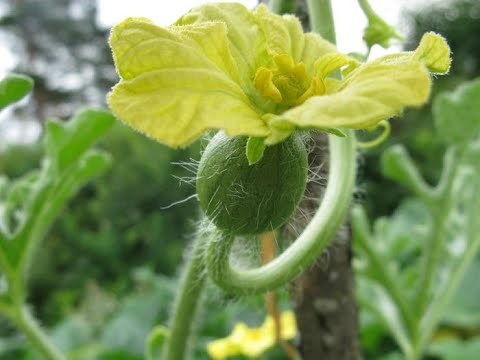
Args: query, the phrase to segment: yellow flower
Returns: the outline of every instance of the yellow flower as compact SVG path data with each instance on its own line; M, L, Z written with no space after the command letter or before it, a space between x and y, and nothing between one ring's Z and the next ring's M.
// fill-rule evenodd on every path
M280 318L281 326L281 338L285 340L289 340L294 339L297 333L297 327L295 315L292 311L286 311L281 314ZM266 332L275 334L275 324L273 319L271 316L267 316L262 326L262 327Z
M171 26L162 29L145 18L129 18L112 29L110 41L117 70L121 78L108 97L109 106L118 117L136 129L157 140L172 147L186 146L209 129L222 129L230 136L242 135L265 138L265 144L273 144L281 141L298 128L314 128L341 134L339 128L369 128L398 113L406 106L419 106L425 103L430 95L431 81L430 73L446 73L450 65L450 51L443 37L427 32L416 50L386 56L366 64L362 64L351 58L338 52L334 46L316 34L303 32L298 19L290 15L281 16L272 14L262 5L252 12L239 3L215 3L201 6L190 11ZM328 75L343 68L344 80L336 81Z
M275 335L275 326L273 318L268 315L261 327L255 328L250 328L243 322L236 324L232 332L228 337L212 341L207 346L207 351L214 360L223 360L231 356L243 355L249 358L256 358L275 345L276 340ZM281 338L284 340L290 340L296 337L297 331L295 317L293 311L287 311L281 314Z

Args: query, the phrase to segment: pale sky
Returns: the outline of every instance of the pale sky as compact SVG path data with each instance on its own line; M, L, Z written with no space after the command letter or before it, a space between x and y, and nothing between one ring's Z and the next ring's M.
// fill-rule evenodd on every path
M165 26L171 24L179 17L190 9L204 3L215 2L211 0L178 0L161 2L152 0L119 1L115 0L97 0L99 7L99 22L106 27L110 27L121 21L128 16L139 16L148 17L159 25ZM362 33L366 23L366 19L356 0L332 0L332 4L336 25L338 48L343 52L365 52L365 47L362 40ZM389 23L401 30L406 30L399 22L400 15L403 10L426 5L424 4L443 0L370 0L370 4L380 16ZM388 51L375 47L371 55L373 58L388 52L399 51L397 46ZM252 8L259 2L256 0L236 0Z

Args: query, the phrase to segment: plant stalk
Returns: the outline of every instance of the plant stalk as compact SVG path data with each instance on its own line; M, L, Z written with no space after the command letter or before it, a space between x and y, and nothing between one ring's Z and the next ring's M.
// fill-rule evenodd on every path
M310 22L312 31L320 34L323 38L332 43L336 45L336 34L335 30L333 14L330 0L307 0L307 3L309 11Z
M474 260L480 249L480 236L478 235L480 230L480 225L478 221L480 217L480 193L476 191L470 205L471 209L468 215L468 220L466 234L466 238L469 239L469 243L461 259L452 271L452 274L441 296L437 297L430 306L420 324L421 335L415 345L416 351L419 357L444 313L445 308L448 306L463 278L468 268Z
M427 307L430 297L441 256L445 238L445 226L453 200L455 196L453 186L454 179L461 162L462 154L457 153L454 158L454 151L450 149L445 155L444 164L444 168L441 179L437 188L437 199L436 206L430 208L433 215L433 231L430 237L429 246L425 248L427 256L425 267L423 272L424 276L420 279L418 290L418 299L417 306L418 314L422 314Z
M288 14L295 13L296 4L296 0L270 0L268 6L270 11L274 13L282 15L283 14Z
M187 354L193 326L196 316L204 286L206 276L203 263L203 253L207 234L206 229L208 225L205 220L199 224L196 237L193 244L193 248L185 266L179 288L171 314L169 329L169 334L164 345L162 356L162 360L183 360Z
M66 360L66 358L51 342L42 330L27 308L23 305L16 309L9 317L12 321L27 337L35 348L41 352L46 359L51 360Z

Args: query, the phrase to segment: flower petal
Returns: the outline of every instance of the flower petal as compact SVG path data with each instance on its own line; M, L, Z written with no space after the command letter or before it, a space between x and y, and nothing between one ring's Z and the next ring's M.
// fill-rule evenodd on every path
M249 104L243 93L237 85L217 72L206 69L205 68L170 68L152 71L141 75L133 79L120 82L109 95L108 101L111 108L118 117L134 128L159 141L172 147L186 146L197 138L205 131L211 129L224 129L227 134L231 136L239 135L264 136L268 135L268 130L261 118Z
M281 322L282 326L281 331L281 335L282 339L286 340L290 340L295 338L297 334L297 325L295 315L292 311L286 311L281 314Z
M167 67L201 67L215 69L224 73L238 83L239 74L229 50L226 24L218 22L205 23L192 26L161 28L145 18L129 18L113 28L110 39L110 43L113 53L116 67L122 79L130 79L142 73Z
M238 71L242 77L242 86L246 91L251 90L255 91L252 82L257 68L265 63L268 58L263 34L259 29L251 11L242 4L234 3L214 3L212 4L206 4L193 9L177 20L176 25L182 25L195 24L207 22L221 22L225 23L228 30L227 34L231 53L238 67Z
M226 74L237 83L241 85L238 69L231 54L227 34L228 30L226 24L222 22L210 22L191 25L177 26L172 26L168 29L172 31L177 32L185 36L194 41L201 49L202 53L206 55L220 70Z
M130 79L143 72L151 69L153 64L155 67L161 59L156 59L157 54L148 51L148 43L153 42L157 47L161 47L163 42L166 52L169 44L173 44L175 50L179 51L181 55L195 50L185 45L181 44L181 38L170 32L165 29L159 27L149 20L145 18L128 18L113 28L111 33L109 42L112 49L115 66L122 79ZM172 62L172 56L169 51L162 59ZM141 49L141 56L136 54L137 49ZM190 59L183 59L186 63ZM146 49L144 44L147 44Z
M431 73L444 74L448 72L451 64L450 49L445 39L441 36L433 32L429 32L424 34L417 49L414 51L413 59L422 61L428 68Z
M331 73L337 70L346 65L349 65L345 70L345 74L347 75L357 67L359 66L359 62L353 58L343 54L339 53L330 53L321 57L316 61L314 65L315 69L315 75L319 77L323 80Z
M253 13L256 20L265 36L268 51L270 56L281 54L287 54L291 56L295 63L300 62L304 46L304 34L300 22L295 16L289 15L280 16L269 12L266 6L261 4Z
M212 341L207 344L207 351L210 356L215 360L222 360L226 359L231 356L235 356L240 354L240 350L239 345L233 342L228 338L223 338L225 339L220 339Z
M225 23L213 22L181 27L160 28L148 20L130 18L115 27L110 39L116 65L120 75L123 79L109 94L109 105L116 115L131 126L153 138L172 147L187 145L208 129L224 129L230 135L266 136L268 130L239 85L238 72L229 51Z
M308 73L313 75L314 71L314 65L319 58L327 54L337 52L336 47L316 33L307 33L303 36L305 41L301 57L302 61L305 65Z
M431 82L430 75L422 62L410 60L405 60L399 63L372 63L359 67L343 80L339 82L331 94L323 96L315 96L309 99L305 103L282 114L268 119L272 130L271 138L275 136L277 127L283 134L290 124L300 128L367 128L375 125L380 121L396 115L406 106L419 106L425 103L429 97ZM273 143L274 139L268 138L267 143Z

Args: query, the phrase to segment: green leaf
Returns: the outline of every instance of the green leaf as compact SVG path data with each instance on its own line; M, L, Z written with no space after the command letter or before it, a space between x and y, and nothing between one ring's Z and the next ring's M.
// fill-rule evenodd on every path
M418 169L405 148L401 145L396 145L389 148L382 154L381 163L382 172L386 177L401 183L414 191L424 186L423 178L421 176Z
M0 82L0 110L11 104L16 102L20 100L25 96L32 90L33 86L33 81L31 78L24 75L16 74L11 73L5 76Z
M480 133L480 79L465 83L452 92L447 92L439 94L435 99L433 105L433 113L438 133L447 143L452 143L465 144Z
M428 349L428 354L441 358L443 360L478 360L480 352L480 337L476 337L468 340L463 341L459 339L448 339L446 340L433 342Z
M480 328L480 283L478 280L478 276L480 273L480 259L471 264L465 275L453 299L445 312L443 323L453 327L474 328Z
M47 155L57 171L61 171L78 160L83 153L108 131L115 121L115 117L109 112L104 110L89 109L85 109L76 113L72 119L66 123L61 123L55 120L49 121L47 125L45 143L44 143Z
M110 164L112 159L110 155L104 151L94 150L89 150L80 160L78 164L69 176L69 184L74 190L72 191L76 192L84 183L88 181L92 178L100 174L106 170Z
M145 350L145 341L157 321L159 315L171 300L170 295L166 294L165 287L161 287L166 283L153 279L155 283L149 285L145 284L146 288L140 293L132 294L126 298L120 308L106 324L101 337L101 343L108 348L122 349L131 354L144 354ZM150 277L150 273L136 275Z
M403 354L399 352L391 352L386 355L380 356L382 357L377 358L377 360L404 360L405 358Z
M48 168L44 168L36 181L32 182L30 191L23 204L22 208L23 212L22 217L23 221L18 223L18 230L13 235L12 241L7 242L7 254L12 266L21 266L25 265L24 260L28 262L31 258L39 241L48 229L65 204L78 190L82 185L93 177L104 171L110 162L110 156L104 152L91 150L82 156L77 163L66 171L60 174L51 173Z
M5 200L3 204L4 208L0 222L8 234L14 232L14 231L17 224L24 215L23 210L24 205L26 204L33 188L39 176L39 171L34 170L10 184Z
M152 330L148 336L146 346L146 360L154 360L160 358L163 345L168 335L168 330L166 327L159 325Z
M246 145L246 155L250 166L251 165L252 165L259 161L263 156L264 151L266 146L265 145L265 141L264 143L265 138L257 137L249 137L249 138Z
M394 261L402 268L411 266L410 262L416 255L422 243L426 242L428 235L428 228L431 224L429 217L428 209L422 203L416 199L407 199L402 202L392 215L388 218L380 218L375 221L374 231L378 246L383 249L385 260L390 260Z
M2 175L0 175L0 200L4 197L6 193L8 188L9 182L8 178Z
M87 345L94 340L94 326L90 324L82 317L73 315L68 317L55 327L50 335L53 342L56 346L64 352L68 352L73 350L76 348Z

